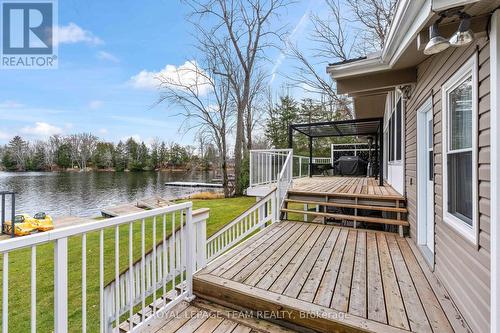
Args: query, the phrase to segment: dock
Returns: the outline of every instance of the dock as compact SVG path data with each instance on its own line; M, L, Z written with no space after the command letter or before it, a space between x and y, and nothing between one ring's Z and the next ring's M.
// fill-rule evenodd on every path
M168 200L161 197L155 196L151 197L145 198L138 200L137 201L137 207L142 208L148 209L152 209L159 208L171 205L173 203L172 202Z
M114 217L122 215L126 215L135 213L142 212L145 210L133 204L127 203L129 204L123 204L107 207L101 209L101 213L103 217Z
M183 182L178 181L174 182L169 182L165 183L166 186L183 187L194 187L213 188L222 188L222 184L214 183L191 182Z

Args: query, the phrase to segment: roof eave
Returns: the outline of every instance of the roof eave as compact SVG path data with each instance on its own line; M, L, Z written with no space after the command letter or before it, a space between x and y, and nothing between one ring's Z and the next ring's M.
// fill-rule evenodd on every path
M374 71L378 71L388 69L390 68L387 65L383 63L380 56L373 58L365 59L354 62L337 65L331 65L327 66L327 72L331 77L335 79L339 79L345 77L352 76L369 73Z
M357 61L350 63L327 67L327 72L334 79L352 76L391 69L406 49L432 16L432 0L402 0L398 2L393 22L389 32L386 44L379 57Z

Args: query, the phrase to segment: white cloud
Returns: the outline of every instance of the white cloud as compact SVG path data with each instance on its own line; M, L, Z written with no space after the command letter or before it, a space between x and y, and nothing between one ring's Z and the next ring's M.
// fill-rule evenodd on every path
M7 100L5 101L0 103L0 108L5 109L3 108L8 109L20 108L24 107L24 105L13 100Z
M129 82L134 88L141 89L158 89L161 81L162 84L171 84L171 86L181 86L198 87L200 96L208 93L210 87L208 83L208 79L203 75L203 70L199 68L196 62L193 60L191 61L187 61L178 67L174 65L167 65L160 71L156 72L152 72L144 70L130 79Z
M102 128L98 130L98 133L102 135L107 135L109 133L108 130L109 129L103 128Z
M27 126L21 129L21 133L33 136L46 137L57 134L61 134L63 131L62 129L56 126L43 122L36 122L34 126Z
M10 135L6 132L0 130L0 140L7 140L11 138L12 136Z
M103 105L104 104L103 101L99 100L92 100L91 102L90 100L88 107L93 110L95 110L100 109Z
M104 51L99 51L97 54L97 58L100 60L113 62L114 63L118 63L120 62L119 58L108 52Z
M72 22L65 26L60 26L56 28L57 30L55 36L55 45L62 44L86 43L92 45L101 45L105 42L91 32L83 29L76 24Z

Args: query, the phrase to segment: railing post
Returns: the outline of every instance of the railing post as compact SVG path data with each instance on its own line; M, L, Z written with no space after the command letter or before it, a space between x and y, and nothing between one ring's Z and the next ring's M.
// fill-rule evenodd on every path
M254 183L253 180L253 151L250 151L249 162L249 186L252 187Z
M55 263L54 264L54 291L55 295L54 300L54 316L55 314L54 323L55 333L64 333L68 331L67 315L68 303L68 285L67 276L68 272L67 263L67 252L68 248L67 243L67 238L62 238L55 241L54 256Z
M197 271L206 267L207 261L207 251L206 222L209 216L209 209L200 209L194 212L192 216L193 222L196 232L196 252L195 256L196 260L195 270Z
M186 289L188 302L192 299L193 295L193 277L194 267L196 259L193 249L195 245L194 237L194 233L192 211L192 205L186 209L186 223L184 233L185 231L185 243L186 273Z
M276 189L273 193L270 200L271 204L271 213L272 219L271 223L274 223L278 221L277 216L277 204L278 200L277 199L277 195L278 189Z

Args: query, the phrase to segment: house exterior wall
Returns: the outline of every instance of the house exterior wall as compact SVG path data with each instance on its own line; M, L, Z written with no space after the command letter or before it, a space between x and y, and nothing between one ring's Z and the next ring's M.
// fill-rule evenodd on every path
M434 177L435 245L434 272L448 291L462 314L474 332L488 332L490 319L490 144L490 58L489 42L482 37L467 47L451 48L429 58L417 67L417 83L413 90L410 98L406 101L405 116L405 178L411 237L416 243L417 211L417 110L428 98L432 97L434 124ZM442 94L441 87L476 51L478 55L478 93L479 97L478 116L478 194L479 230L478 245L474 244L462 237L453 228L443 221L443 206L442 125Z

